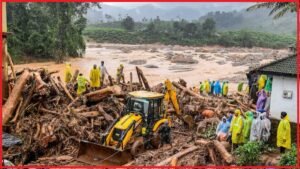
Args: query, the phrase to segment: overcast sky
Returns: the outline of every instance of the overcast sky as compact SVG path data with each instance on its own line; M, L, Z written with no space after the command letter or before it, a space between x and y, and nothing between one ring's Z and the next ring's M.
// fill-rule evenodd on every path
M230 10L239 10L239 9L248 7L255 3L250 3L246 2L242 3L242 2L237 3L223 2L216 2L218 3L212 2L104 2L103 4L111 5L121 7L127 9L133 8L139 6L151 4L157 7L164 8L172 8L176 7L181 6L196 8L200 6L213 7L227 7L229 11Z

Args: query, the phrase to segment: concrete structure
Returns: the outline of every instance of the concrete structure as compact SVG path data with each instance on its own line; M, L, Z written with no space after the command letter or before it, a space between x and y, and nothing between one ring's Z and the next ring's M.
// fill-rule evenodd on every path
M270 63L257 68L250 71L249 74L258 74L256 75L264 74L269 77L273 77L272 86L271 96L270 109L270 118L278 119L279 121L281 112L283 111L287 112L290 118L290 121L296 123L297 121L297 75L296 54L291 56L287 57Z

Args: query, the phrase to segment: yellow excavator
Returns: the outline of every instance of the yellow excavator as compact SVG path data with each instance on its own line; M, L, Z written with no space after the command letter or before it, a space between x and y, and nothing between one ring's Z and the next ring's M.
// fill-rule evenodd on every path
M123 165L131 161L133 157L145 150L146 145L150 146L154 148L158 148L160 141L159 129L167 122L170 127L171 123L170 113L167 112L166 105L171 102L176 112L176 116L182 120L191 127L194 123L190 115L182 116L176 96L176 92L172 87L172 83L166 79L165 84L166 89L165 94L147 91L138 91L130 92L125 110L121 113L121 117L114 121L102 136L100 144L93 143L85 141L81 141L79 151L77 156L77 160L91 165L101 165L105 166L110 165L116 165L118 166Z

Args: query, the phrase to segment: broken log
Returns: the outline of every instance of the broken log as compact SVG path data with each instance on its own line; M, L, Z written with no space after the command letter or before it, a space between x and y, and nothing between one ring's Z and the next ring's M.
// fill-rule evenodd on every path
M11 120L11 122L16 123L17 120L20 114L20 111L23 104L23 98L19 99L21 100L16 111L15 117Z
M199 147L197 146L192 146L188 148L183 150L172 156L166 159L155 165L156 166L164 166L170 164L170 162L171 162L173 158L178 158L178 159L187 154L199 149Z
M97 111L89 111L91 112L78 113L79 116L88 117L96 117L100 115L101 114Z
M170 165L171 166L177 166L178 159L179 158L175 157L171 160Z
M231 164L233 161L233 157L226 149L222 143L216 140L214 140L213 143L216 149L220 154L223 159L229 164Z
M15 109L18 104L19 100L19 99L21 96L21 94L27 81L27 80L31 75L28 70L25 70L21 76L17 81L16 84L13 89L11 94L8 98L5 104L3 105L2 110L2 125L5 125L11 117L12 116Z
M190 90L176 82L172 82L172 83L175 87L188 94L189 95L190 95L202 100L205 99L204 97L198 94L197 94L194 92Z
M34 75L34 77L36 81L36 87L37 91L47 86L47 85L42 79L39 72L35 72Z
M206 146L212 142L204 139L199 139L195 141L195 145L202 145Z
M56 115L61 115L61 114L55 111L48 110L42 107L38 110L44 113L48 113Z
M146 90L149 91L150 91L150 87L148 82L141 69L137 67L136 67L138 74L141 78L141 80L142 80Z
M216 155L212 146L210 145L207 146L209 156L214 165L216 165L217 164Z
M122 94L122 90L120 86L114 85L116 86L111 86L92 92L88 93L84 95L89 101L97 102L102 100L104 98L110 95L110 94L114 94L118 95Z
M66 87L66 86L62 84L60 76L57 77L57 78L59 82L58 83L58 84L64 91L67 95L72 101L73 103L75 100L72 95L71 95L69 91Z
M103 115L103 117L104 117L106 121L111 122L115 119L112 117L112 116L105 112L103 108L102 108L99 104L98 109L101 115Z
M11 68L12 74L14 79L16 79L16 74L14 69L14 65L10 54L8 52L7 54L8 60Z
M58 88L56 83L55 82L52 77L48 78L50 79L50 82L55 91L57 95L61 95L61 94Z

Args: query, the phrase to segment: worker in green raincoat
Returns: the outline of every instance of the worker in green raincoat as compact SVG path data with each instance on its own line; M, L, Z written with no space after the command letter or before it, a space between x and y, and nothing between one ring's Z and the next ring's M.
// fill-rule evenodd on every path
M286 112L281 112L281 120L278 127L277 132L277 147L281 148L280 149L280 152L283 153L285 152L285 149L291 149L291 131L289 118Z
M101 71L101 70L97 68L97 65L94 65L92 69L90 71L90 84L93 89L98 88L100 87Z
M228 93L228 81L224 82L223 81L222 90L222 95L225 97L227 97Z
M205 84L201 82L200 83L200 90L199 90L201 95L202 93L203 95L203 93L205 90Z
M269 77L266 83L265 88L266 93L267 92L271 92L272 88L272 79L274 78L270 77Z
M72 77L71 68L71 64L70 63L66 63L65 72L65 82L68 83L71 81Z
M244 120L243 135L243 143L247 143L249 141L250 137L251 125L252 125L253 117L253 113L251 111L247 111L245 114L246 116Z
M77 78L77 95L80 95L84 93L85 91L86 93L86 86L88 82L88 81L82 74L81 72Z
M234 113L234 117L231 123L230 129L231 137L232 142L235 147L242 143L243 143L243 131L242 133L244 125L243 122L243 117L241 115L241 111L238 109L236 109Z
M243 82L240 82L238 85L238 92L241 92L243 89Z

